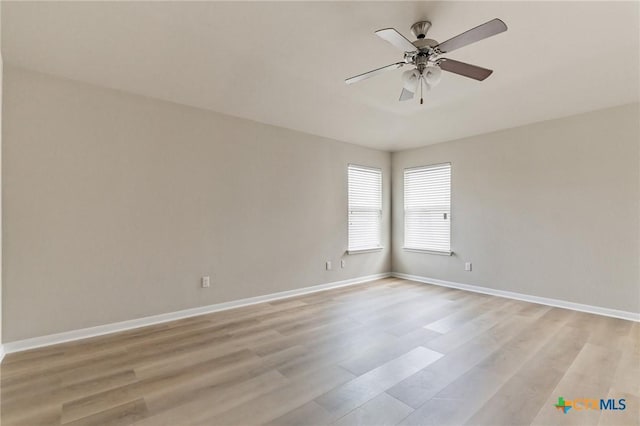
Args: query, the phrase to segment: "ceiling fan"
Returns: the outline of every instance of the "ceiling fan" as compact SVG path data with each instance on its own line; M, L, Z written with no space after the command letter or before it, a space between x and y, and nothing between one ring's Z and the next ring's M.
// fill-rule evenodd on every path
M507 30L506 23L496 18L456 36L442 43L426 38L426 34L432 23L428 21L417 22L411 27L411 31L418 39L412 43L394 28L381 29L374 33L405 53L404 60L399 62L352 77L345 80L347 84L355 83L391 70L397 69L406 65L415 66L402 74L403 88L399 100L404 101L412 99L419 88L421 92L420 104L423 104L422 91L423 85L428 90L439 83L441 76L441 70L447 71L480 81L484 80L492 74L492 70L446 58L441 57L441 55L503 32Z

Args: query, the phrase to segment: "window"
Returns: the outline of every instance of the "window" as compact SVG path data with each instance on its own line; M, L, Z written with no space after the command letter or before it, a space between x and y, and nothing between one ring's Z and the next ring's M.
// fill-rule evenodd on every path
M382 173L380 169L371 168L353 165L348 165L348 251L352 252L381 249L381 226L382 204Z
M450 223L451 167L450 163L422 167L405 169L404 176L404 209L405 237L404 248L446 254L451 254L450 241Z

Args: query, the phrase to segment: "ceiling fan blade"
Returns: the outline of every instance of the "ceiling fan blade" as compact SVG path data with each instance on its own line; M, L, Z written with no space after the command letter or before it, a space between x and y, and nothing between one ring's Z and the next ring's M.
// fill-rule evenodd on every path
M413 99L414 95L414 92L412 92L404 88L403 88L400 96L399 101L404 101Z
M382 73L402 67L406 63L402 62L397 63L393 64L383 67L361 74L355 76L347 79L345 81L346 84L351 84L373 77Z
M413 43L404 37L403 35L393 28L385 28L387 29L382 29L375 32L376 35L388 42L397 48L404 52L412 52L417 50Z
M441 69L449 72L457 74L474 79L480 81L484 80L491 75L493 71L488 69L466 63L444 58L443 57L439 65Z
M505 31L507 30L506 24L498 18L496 18L454 37L438 45L437 48L443 53L447 53L473 43L487 38Z

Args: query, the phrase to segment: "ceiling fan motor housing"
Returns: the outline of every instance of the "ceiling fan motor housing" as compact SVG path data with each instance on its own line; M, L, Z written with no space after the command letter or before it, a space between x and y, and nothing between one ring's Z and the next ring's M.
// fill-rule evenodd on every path
M422 51L426 51L435 50L439 43L435 40L427 38L422 38L424 39L419 39L412 43L418 49Z

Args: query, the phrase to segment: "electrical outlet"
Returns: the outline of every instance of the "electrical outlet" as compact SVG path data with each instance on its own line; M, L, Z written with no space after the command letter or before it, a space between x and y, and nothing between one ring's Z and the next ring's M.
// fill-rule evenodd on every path
M470 262L466 262L465 265L465 271L472 271L472 263Z
M330 270L332 269L332 265L331 261L326 261L326 270Z
M345 268L346 264L346 260L342 259L341 262L341 268Z
M201 279L201 287L204 288L209 288L210 286L210 277L208 276L203 276Z

